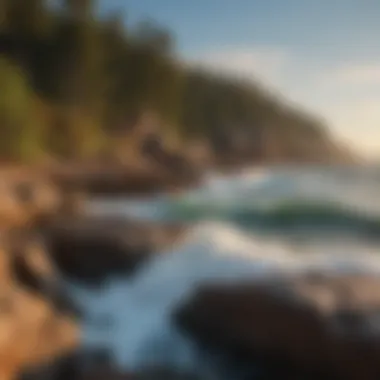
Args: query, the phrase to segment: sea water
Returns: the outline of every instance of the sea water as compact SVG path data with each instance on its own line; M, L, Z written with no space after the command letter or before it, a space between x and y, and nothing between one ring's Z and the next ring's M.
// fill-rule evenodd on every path
M132 277L121 279L109 279L100 290L90 290L73 283L68 284L70 292L85 314L82 326L82 346L105 348L110 354L115 365L128 370L138 370L151 365L170 366L182 370L208 370L210 361L199 353L192 341L176 328L172 316L177 307L194 293L199 285L211 282L266 278L310 269L337 272L371 272L380 275L380 171L376 168L340 167L283 167L254 170L234 176L213 175L199 188L180 195L161 195L148 200L94 200L88 203L88 213L102 215L121 215L146 220L187 222L190 226L187 236L163 254L157 255Z

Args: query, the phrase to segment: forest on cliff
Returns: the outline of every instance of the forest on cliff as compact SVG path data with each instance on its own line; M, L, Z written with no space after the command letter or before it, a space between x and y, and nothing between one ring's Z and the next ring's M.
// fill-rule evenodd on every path
M335 158L338 152L323 122L317 118L287 104L258 85L212 73L182 64L176 52L175 41L171 33L153 22L144 21L132 27L126 23L122 11L99 16L94 0L63 0L52 7L47 0L0 0L0 159L5 160L41 160L52 157L60 159L79 159L112 155L117 149L129 150L135 143L136 133L132 133L147 118L163 138L183 147L202 142L215 154L225 158L239 156L239 159L252 161L283 160L317 160Z

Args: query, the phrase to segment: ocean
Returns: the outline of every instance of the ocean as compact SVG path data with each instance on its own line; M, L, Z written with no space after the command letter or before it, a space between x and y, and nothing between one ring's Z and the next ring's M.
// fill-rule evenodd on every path
M380 169L375 167L338 167L284 166L248 170L232 175L211 174L201 186L185 193L160 195L147 199L95 199L88 203L88 213L96 215L116 215L156 221L176 221L188 224L189 233L168 251L153 258L133 277L122 279L111 279L99 290L91 290L72 283L66 285L85 315L82 325L82 343L84 347L106 349L115 365L126 370L137 370L151 366L170 366L182 371L216 373L222 368L217 358L206 357L173 323L172 312L195 291L198 285L209 282L264 278L313 269L325 272L360 272L380 274Z

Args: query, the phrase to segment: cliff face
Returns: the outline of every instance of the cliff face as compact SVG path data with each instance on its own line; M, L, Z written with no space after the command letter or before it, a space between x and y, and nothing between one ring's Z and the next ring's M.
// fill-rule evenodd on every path
M119 135L120 150L124 156L124 162L130 164L134 162L142 166L153 168L156 173L160 171L169 173L175 177L191 177L191 172L222 168L238 168L242 166L290 163L295 164L338 164L353 163L358 160L354 153L340 143L323 125L316 122L314 124L307 119L299 121L295 116L277 115L278 120L271 122L265 119L243 123L239 121L240 113L229 116L219 116L222 110L213 111L211 108L209 118L202 127L202 132L197 136L190 136L179 139L175 145L170 143L170 137L165 134L165 123L158 118L143 118L133 126L133 139L129 127ZM124 152L131 152L130 142L133 141L133 154L128 156ZM188 129L197 129L189 126Z
M237 133L231 130L223 143L216 141L211 142L211 155L215 164L222 167L228 166L235 167L251 165L285 164L289 163L294 164L342 164L356 163L358 159L353 152L342 146L334 140L333 136L320 134L312 136L306 131L300 131L291 133L269 128L258 127L255 132Z
M284 98L269 92L250 81L244 81L194 69L188 74L185 89L185 101L182 121L183 127L180 132L188 139L196 138L207 142L220 165L256 164L289 162L296 163L313 162L313 163L342 161L344 155L322 118L308 113L300 106L292 104Z

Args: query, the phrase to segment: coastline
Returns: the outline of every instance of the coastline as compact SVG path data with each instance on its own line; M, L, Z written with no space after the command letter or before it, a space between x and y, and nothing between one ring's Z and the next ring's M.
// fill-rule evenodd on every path
M6 260L16 260L16 263L4 265L4 269L11 277L7 284L24 290L28 301L20 301L20 308L42 302L49 311L53 324L61 314L68 318L72 331L77 331L81 319L70 306L70 294L62 294L58 285L62 276L73 277L93 289L98 289L110 279L118 278L128 281L131 275L137 281L141 268L153 261L160 267L161 255L165 256L168 252L180 252L182 243L192 224L181 221L173 222L141 220L133 215L116 215L101 213L89 215L82 203L102 195L106 199L133 199L137 194L143 201L180 191L186 192L200 185L203 181L179 184L179 178L170 177L172 182L159 182L161 188L152 179L148 170L137 176L138 169L119 165L81 165L39 166L13 166L3 167L3 200L8 200L11 207L2 207L2 213L9 212L8 218L9 224L4 231L4 237L9 237L9 243L4 245ZM193 252L197 272L209 261L195 260L203 255L202 248L211 254L219 248L233 250L235 245L243 247L233 229L218 230L220 226L212 227L209 233L201 226L202 233L209 245L206 249L195 241L193 250L185 256L192 262ZM263 170L263 166L252 166L232 171L214 170L205 174L207 178L222 176L222 182L237 176L249 177ZM41 267L35 265L31 251L36 242L42 241L40 252L47 262L58 271L47 282ZM50 352L61 353L60 342L52 342L43 360L53 360ZM254 242L245 254L271 254L261 250L259 242ZM19 371L31 363L21 358L14 364L13 371ZM171 275L181 277L174 267L173 272L167 271L162 275L173 285ZM71 193L83 195L69 207L67 206ZM98 184L106 184L115 181L119 186L108 187L106 193ZM73 333L74 350L78 349L80 333ZM143 177L146 192L138 192L136 182L140 185ZM7 323L17 330L20 326L11 318ZM58 334L61 329L59 322L53 330ZM35 329L39 329L44 320L38 320ZM216 268L219 259L216 251L215 264L211 268ZM311 167L301 165L303 174ZM29 358L32 351L27 350L22 354ZM57 291L53 297L46 289ZM39 356L32 364L42 363ZM295 318L303 311L294 310ZM196 312L188 317L199 318ZM19 185L25 183L29 185L17 189ZM180 255L177 262L182 265ZM275 310L274 322L278 316ZM1 346L7 353L7 346ZM230 323L226 313L226 323ZM212 188L209 197L213 198ZM295 181L291 175L288 180ZM184 261L186 269L189 262ZM4 360L13 359L5 356ZM28 317L24 323L29 323ZM51 201L45 202L50 197Z

